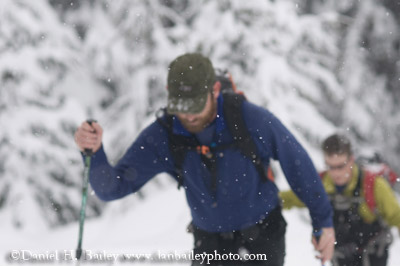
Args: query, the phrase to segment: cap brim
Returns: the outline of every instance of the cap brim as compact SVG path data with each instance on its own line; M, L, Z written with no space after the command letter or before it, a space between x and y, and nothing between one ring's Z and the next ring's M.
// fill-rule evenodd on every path
M169 95L168 98L167 110L169 114L184 113L196 114L202 112L206 104L208 96L208 94L200 94L199 96L187 98L174 96Z

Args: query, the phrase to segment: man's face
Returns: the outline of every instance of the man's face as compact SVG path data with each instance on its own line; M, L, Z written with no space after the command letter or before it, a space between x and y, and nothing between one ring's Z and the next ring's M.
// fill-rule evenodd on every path
M194 114L178 113L175 114L178 118L186 130L194 134L201 132L205 128L215 119L217 112L217 102L216 97L209 93L206 104L203 110L199 113Z
M329 155L325 154L324 156L327 169L335 184L341 186L347 184L350 180L352 175L352 171L354 164L354 158L352 155L344 154L337 154Z

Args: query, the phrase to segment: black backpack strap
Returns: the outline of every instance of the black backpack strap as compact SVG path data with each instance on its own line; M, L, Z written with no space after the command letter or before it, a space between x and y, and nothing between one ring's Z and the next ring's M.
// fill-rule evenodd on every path
M217 183L217 167L215 153L214 149L210 147L202 145L199 142L195 137L190 137L179 135L173 133L173 125L174 117L166 113L165 109L162 109L156 113L157 121L167 130L168 136L168 143L170 152L174 163L175 173L178 183L178 190L184 184L184 180L183 165L186 155L188 151L196 151L200 156L202 161L209 171L210 171L211 177L210 189L214 198L216 193Z
M215 197L216 190L217 184L217 170L215 154L209 149L211 148L200 144L196 138L179 135L173 133L173 126L174 116L167 114L166 109L162 109L156 113L157 121L167 130L168 136L168 143L170 152L174 163L175 173L178 183L178 190L183 185L184 181L183 165L186 155L188 151L196 151L200 156L202 161L210 172L211 176L211 188L212 196Z
M223 105L224 113L224 117L226 121L229 130L235 142L241 153L252 161L260 177L263 182L269 181L267 172L258 154L258 150L256 145L248 130L243 117L242 104L246 100L244 96L240 94L232 93L223 93L224 107Z
M178 190L183 184L184 180L183 169L183 165L187 151L191 150L195 150L197 148L198 144L194 138L187 137L175 134L173 134L173 116L168 114L164 109L157 113L157 121L167 130L168 136L168 143L170 152L174 163L175 173L177 178L178 184Z
M361 197L361 192L362 182L364 178L364 172L359 166L359 170L357 178L357 183L355 188L353 192L353 196L356 197Z

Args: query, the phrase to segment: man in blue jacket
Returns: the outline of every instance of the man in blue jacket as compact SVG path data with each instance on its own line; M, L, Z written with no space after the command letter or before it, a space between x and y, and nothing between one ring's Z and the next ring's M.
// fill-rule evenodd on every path
M99 198L106 201L118 199L137 191L154 176L162 172L169 173L181 183L184 188L192 216L191 230L194 236L194 254L209 254L215 265L283 265L285 252L285 239L286 223L281 214L280 202L276 185L270 180L266 181L261 178L253 160L245 157L235 146L229 146L234 140L234 135L227 127L228 114L223 109L225 99L220 91L221 83L216 80L214 69L209 59L199 54L184 54L173 61L169 66L168 81L168 97L167 112L171 118L169 131L165 116L143 130L118 163L114 166L109 165L102 143L102 129L98 123L89 124L85 122L76 130L75 139L80 150L90 149L94 151L90 172L90 183ZM270 112L247 101L242 101L241 114L252 140L257 148L257 157L266 170L271 158L279 161L288 182L297 195L309 208L314 230L320 232L319 241L312 240L323 263L332 257L335 240L332 221L332 212L330 204L315 168L307 153L290 132ZM214 167L209 167L205 161L207 156L198 149L189 150L184 154L181 171L177 171L176 157L173 156L169 142L180 137L192 138L203 147L226 147L214 160ZM194 260L192 265L200 265L201 260Z

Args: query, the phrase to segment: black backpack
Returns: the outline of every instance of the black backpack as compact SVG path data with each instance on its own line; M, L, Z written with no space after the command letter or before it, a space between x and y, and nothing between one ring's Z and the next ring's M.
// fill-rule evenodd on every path
M262 181L266 182L269 180L273 181L273 175L270 168L266 169L262 163L258 153L257 147L253 139L247 129L242 113L242 103L247 100L242 93L236 91L236 88L229 73L225 71L216 71L216 79L221 82L221 91L224 103L223 110L228 129L233 138L233 143L218 145L211 147L203 145L194 137L190 137L179 135L173 133L173 124L174 116L168 114L164 108L157 116L157 121L168 131L168 145L174 162L176 174L178 181L178 189L183 185L184 181L183 179L184 175L182 167L187 151L193 151L199 153L203 162L211 173L211 191L215 193L217 185L217 179L216 156L222 151L228 148L235 148L239 149L243 156L251 160L255 167Z

